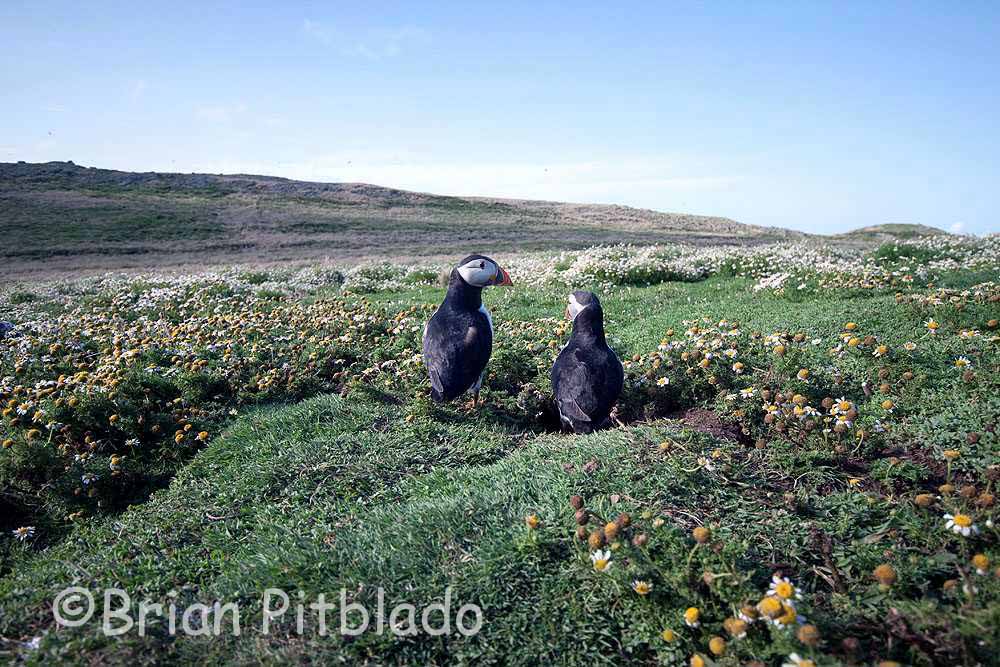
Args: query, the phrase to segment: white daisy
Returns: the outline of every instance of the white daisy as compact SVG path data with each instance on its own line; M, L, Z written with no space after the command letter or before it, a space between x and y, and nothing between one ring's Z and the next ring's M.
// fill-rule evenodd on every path
M816 662L810 659L803 658L797 653L792 652L788 657L788 662L784 663L782 667L816 667Z
M973 534L979 534L979 529L973 522L971 517L967 515L959 513L954 515L950 514L946 514L942 517L946 519L946 528L957 534L967 537Z
M20 541L23 542L31 538L35 535L35 526L25 526L16 529L12 531L13 535Z
M782 577L778 574L774 574L769 588L768 594L777 597L782 600L787 601L795 599L802 599L801 591L791 583L788 578Z
M592 552L590 557L595 571L600 572L605 572L612 564L610 550L599 550Z

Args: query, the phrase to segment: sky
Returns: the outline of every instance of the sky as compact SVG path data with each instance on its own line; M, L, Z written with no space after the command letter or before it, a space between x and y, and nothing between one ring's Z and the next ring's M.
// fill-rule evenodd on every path
M362 182L437 193L621 204L668 211L732 217L742 222L830 234L882 223L919 223L976 235L1000 230L1000 2L742 2L572 3L521 2L113 3L3 0L0 11L0 161L72 160L78 164L123 170L269 174L304 180Z

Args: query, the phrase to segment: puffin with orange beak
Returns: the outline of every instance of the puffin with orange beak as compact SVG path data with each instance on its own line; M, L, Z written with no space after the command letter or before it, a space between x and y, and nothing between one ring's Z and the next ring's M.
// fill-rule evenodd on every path
M507 272L494 260L483 255L475 254L463 259L451 273L445 299L425 326L423 338L423 359L431 381L431 397L438 402L450 401L472 389L474 393L472 405L477 405L484 372L492 351L493 327L491 316L482 303L482 288L493 286L511 286L512 282Z
M576 291L569 295L566 317L574 322L570 340L557 357L551 372L551 381L562 425L577 433L589 433L605 424L624 387L624 370L619 358L606 342L601 304L594 292Z

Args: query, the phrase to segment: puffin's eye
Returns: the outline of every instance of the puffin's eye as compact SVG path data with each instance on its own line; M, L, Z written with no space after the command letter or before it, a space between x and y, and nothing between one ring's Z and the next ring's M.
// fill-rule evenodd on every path
M485 267L485 263L482 261L480 261L479 266L480 269L484 269Z

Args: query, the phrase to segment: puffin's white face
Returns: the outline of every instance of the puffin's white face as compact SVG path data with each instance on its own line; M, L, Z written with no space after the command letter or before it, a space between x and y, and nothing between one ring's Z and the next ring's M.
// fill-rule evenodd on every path
M578 314L584 310L587 306L579 303L574 294L570 294L569 296L566 314L567 318L574 321Z
M510 279L500 267L489 259L479 258L471 261L459 267L458 271L464 281L470 285L478 287L484 287L492 285L510 285Z

